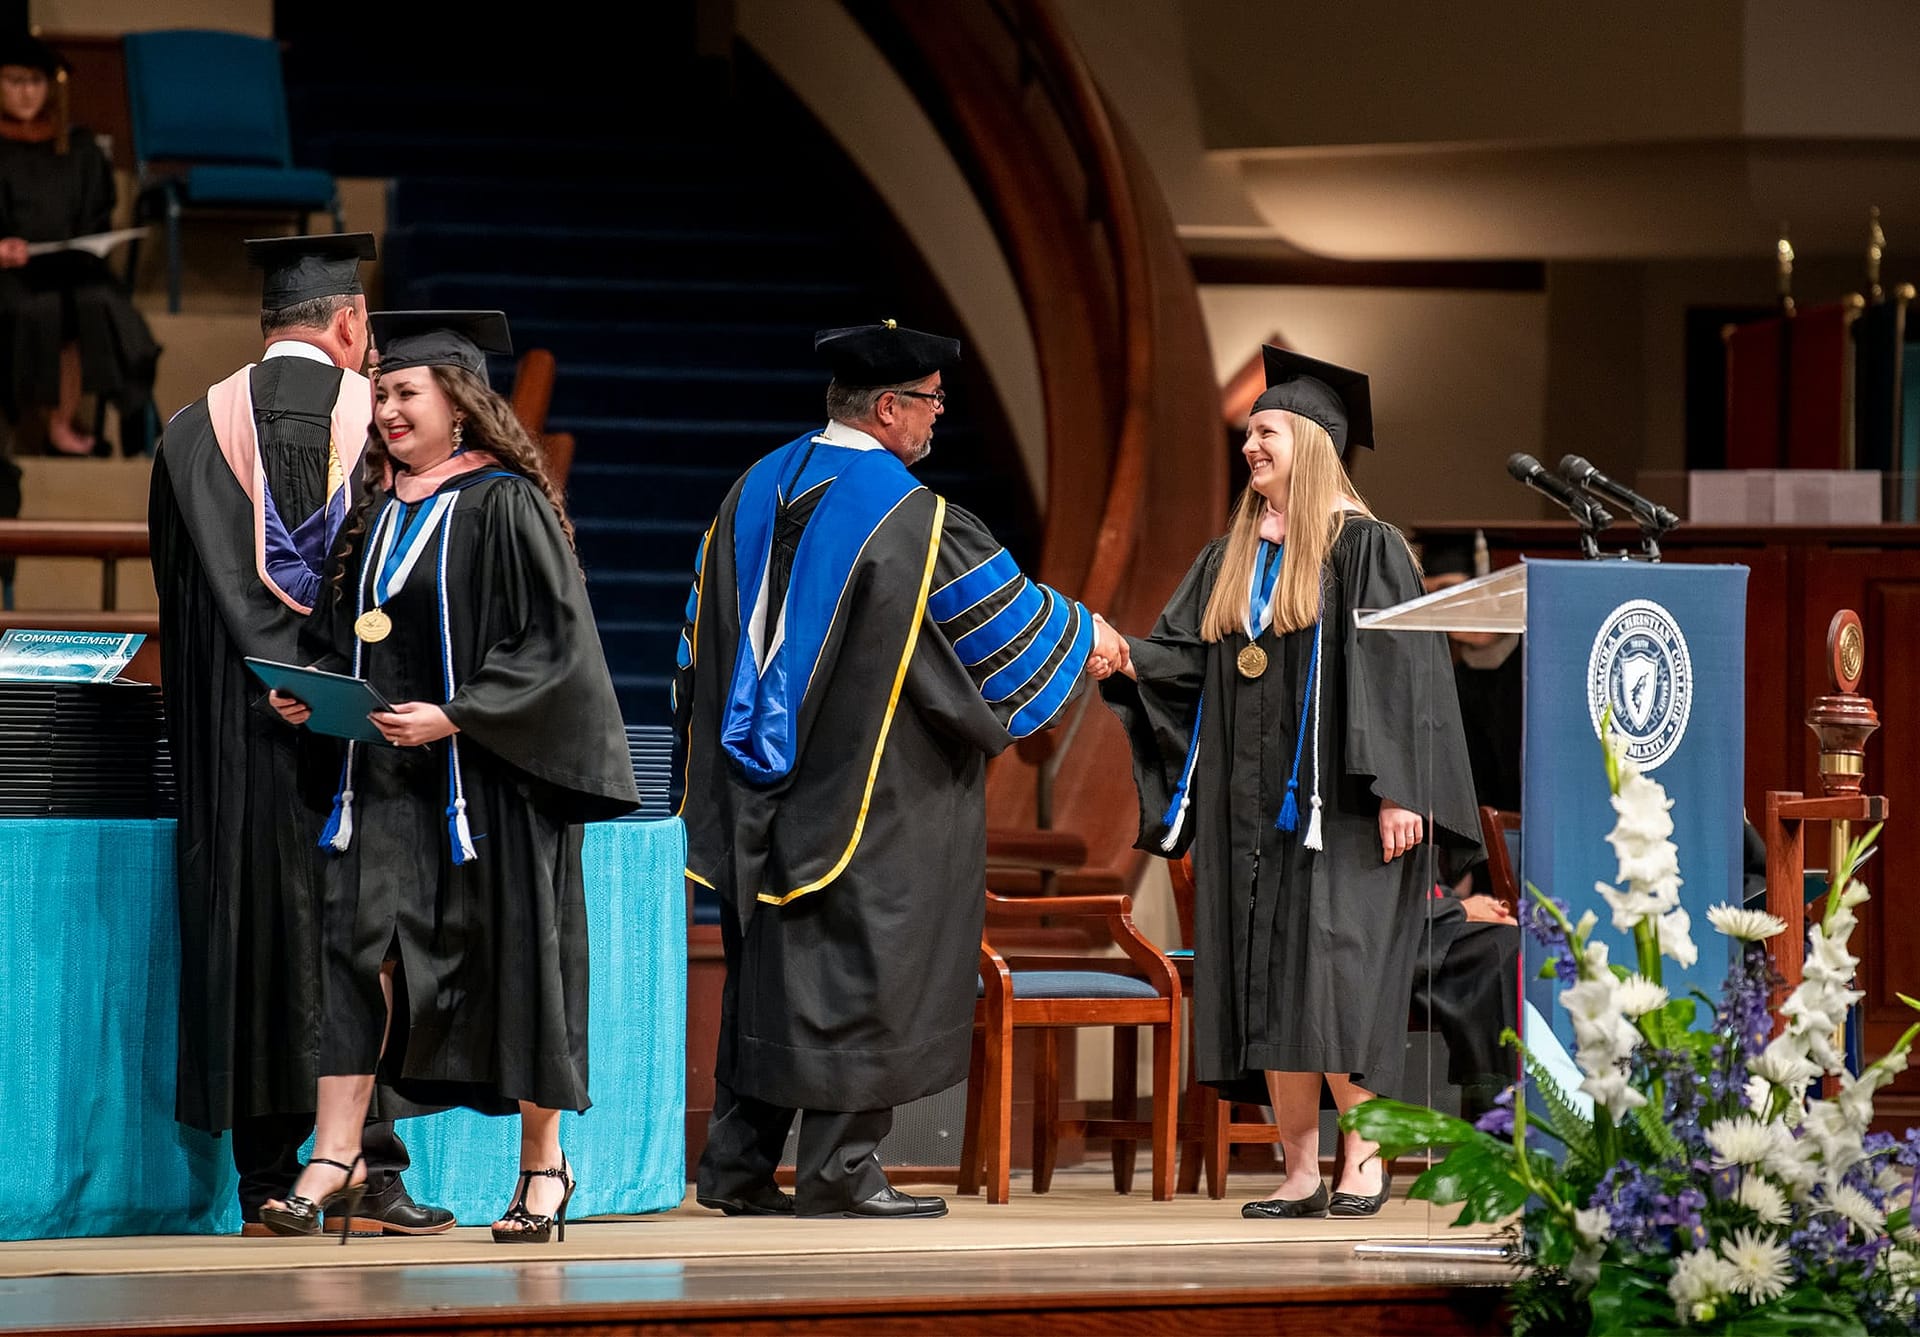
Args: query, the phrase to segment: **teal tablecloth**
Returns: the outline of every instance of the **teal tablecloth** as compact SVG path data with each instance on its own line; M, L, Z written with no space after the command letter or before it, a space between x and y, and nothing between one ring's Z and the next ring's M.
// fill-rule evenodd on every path
M239 1229L234 1174L225 1142L182 1128L173 1122L178 952L171 821L25 820L0 820L0 1240L92 1235L230 1232ZM596 823L586 830L585 853L591 958L589 1112L563 1116L562 1140L581 1181L570 1214L645 1213L673 1208L684 1195L684 1062L686 971L683 828L673 821ZM456 1111L399 1125L414 1162L406 1181L417 1200L449 1206L465 1225L491 1221L506 1204L517 1160L517 1122Z

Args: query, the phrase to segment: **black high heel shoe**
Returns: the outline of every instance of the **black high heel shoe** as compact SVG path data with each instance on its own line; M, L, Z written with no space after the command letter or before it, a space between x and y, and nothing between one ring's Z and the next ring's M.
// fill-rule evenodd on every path
M1381 1188L1376 1195L1365 1196L1347 1192L1333 1192L1327 1215L1335 1217L1368 1217L1378 1214L1391 1195L1392 1177L1390 1169L1383 1165Z
M561 1167L520 1171L517 1189L512 1202L501 1219L515 1224L504 1230L499 1224L492 1227L492 1238L496 1244L545 1244L557 1237L557 1242L564 1242L567 1207L576 1186L576 1181L563 1157ZM552 1215L535 1215L526 1211L524 1205L532 1179L537 1176L561 1179L566 1187L556 1212Z
M312 1157L308 1163L331 1166L346 1171L346 1181L341 1188L317 1202L304 1197L289 1195L283 1208L262 1207L261 1220L275 1235L301 1237L317 1236L321 1233L324 1215L338 1208L341 1225L339 1237L342 1246L347 1242L349 1224L365 1193L366 1180L353 1181L353 1173L364 1164L364 1157L357 1155L352 1165L317 1156Z

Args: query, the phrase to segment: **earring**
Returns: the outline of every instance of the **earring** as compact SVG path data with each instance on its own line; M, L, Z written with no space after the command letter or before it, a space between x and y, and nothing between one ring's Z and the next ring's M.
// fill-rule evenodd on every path
M456 452L463 449L464 421L460 419L456 419L453 424L452 431L452 439L453 447Z

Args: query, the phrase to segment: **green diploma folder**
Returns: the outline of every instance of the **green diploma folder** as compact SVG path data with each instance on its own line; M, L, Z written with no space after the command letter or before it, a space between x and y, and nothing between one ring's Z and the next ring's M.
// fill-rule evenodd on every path
M387 744L385 739L367 716L374 711L390 711L392 705L364 679L315 669L249 657L244 662L269 687L293 697L307 705L312 712L304 727L316 732L367 743Z

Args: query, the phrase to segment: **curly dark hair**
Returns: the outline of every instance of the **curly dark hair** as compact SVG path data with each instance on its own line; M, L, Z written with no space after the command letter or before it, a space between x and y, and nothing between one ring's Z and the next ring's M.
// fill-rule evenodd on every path
M506 470L522 475L535 484L546 498L571 549L577 554L575 535L562 495L547 472L545 451L517 418L509 401L475 375L459 367L435 365L428 368L451 403L457 419L464 418L463 444L467 449L486 451ZM357 542L368 530L377 495L384 489L391 456L377 425L372 424L361 460L361 494L347 527L347 540ZM342 588L347 575L345 564L335 577ZM369 371L377 382L378 368Z

